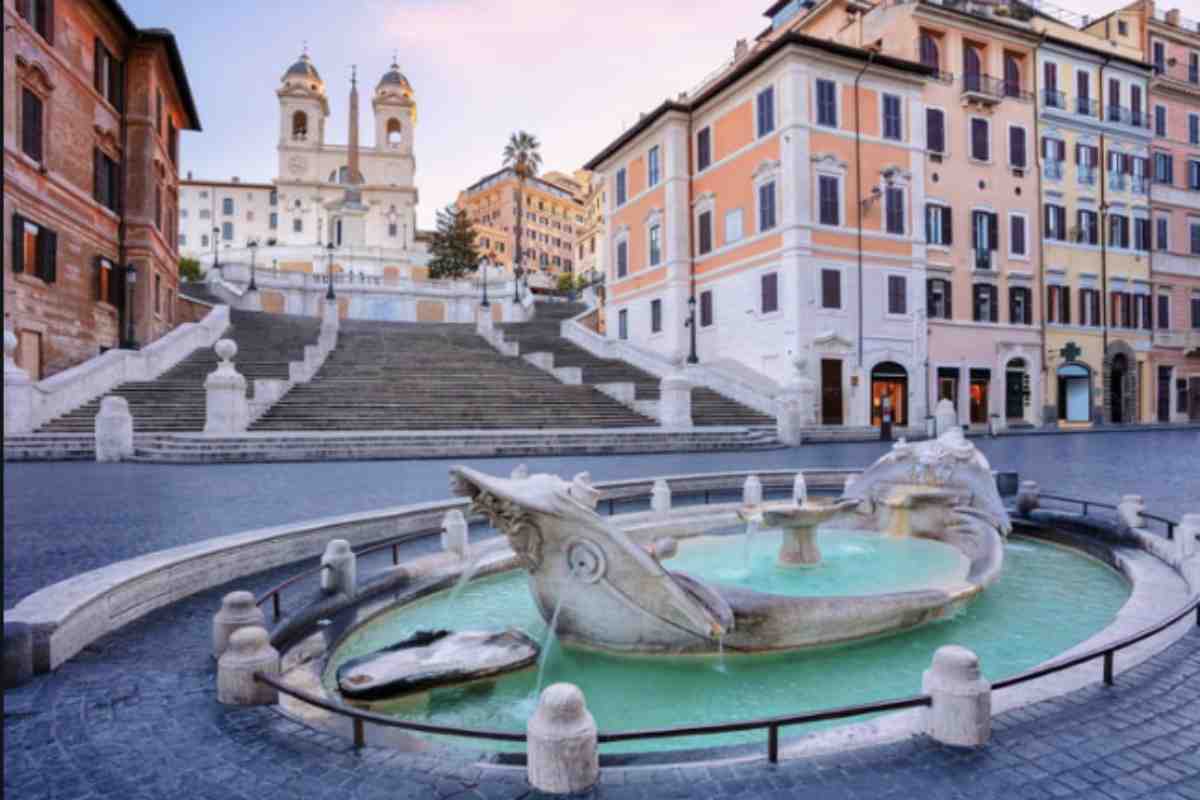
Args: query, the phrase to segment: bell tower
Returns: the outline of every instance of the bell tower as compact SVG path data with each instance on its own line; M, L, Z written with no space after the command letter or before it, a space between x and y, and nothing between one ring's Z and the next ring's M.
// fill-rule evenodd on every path
M402 155L411 158L413 154L413 137L416 121L416 105L412 88L407 79L400 71L395 56L389 70L384 74L376 88L372 103L375 115L375 148L378 152Z
M276 92L279 103L279 176L283 179L301 180L315 178L318 167L317 152L324 143L325 121L330 114L325 85L305 50L299 59L287 69Z

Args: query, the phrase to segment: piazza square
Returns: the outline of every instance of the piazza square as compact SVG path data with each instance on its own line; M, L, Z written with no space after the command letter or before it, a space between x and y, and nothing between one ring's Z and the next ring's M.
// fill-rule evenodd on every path
M256 4L214 10L145 0L4 0L4 796L15 798L963 798L1200 799L1200 10L1149 0L1098 7L1090 0L779 0L758 11L727 4L627 8L503 3L297 5L266 30Z

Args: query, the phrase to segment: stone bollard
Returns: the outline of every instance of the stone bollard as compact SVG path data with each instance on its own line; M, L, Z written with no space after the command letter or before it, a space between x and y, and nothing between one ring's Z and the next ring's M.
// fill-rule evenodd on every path
M793 502L798 506L803 506L806 502L808 498L808 493L806 481L802 472L797 472L793 485Z
M525 479L529 477L529 471L527 465L524 464L520 464L513 468L510 474L510 478L515 480L520 479Z
M95 457L97 462L119 462L132 456L134 451L133 440L133 421L126 398L116 396L107 396L102 399L100 410L94 420Z
M14 357L18 344L18 339L12 331L5 329L4 334L4 434L7 436L31 433L34 427L34 406L35 386L28 373L17 365Z
M244 377L238 373L232 361L238 350L236 343L229 339L222 339L213 347L221 361L216 370L205 379L206 399L206 414L205 433L227 434L243 432L246 428L249 420L249 409L246 394L246 382Z
M444 551L454 554L458 559L466 559L469 554L468 524L461 510L453 509L445 513L442 525L441 544Z
M665 479L660 478L655 480L652 490L651 497L651 509L656 515L663 516L668 515L671 510L672 504L672 494L669 486Z
M586 706L583 694L577 686L566 683L556 683L546 688L541 694L538 705L527 726L527 765L529 783L538 791L553 794L571 794L585 792L597 783L599 776L597 726Z
M228 594L223 598L221 607L213 619L213 657L219 659L227 649L230 638L235 631L245 627L265 627L265 614L256 604L254 595L247 591L235 591Z
M17 622L5 622L3 626L4 632L3 655L3 689L19 687L29 681L33 675L33 631L29 624Z
M960 747L977 747L988 743L991 731L991 685L981 675L978 656L970 650L956 645L946 645L935 651L931 667L923 673L922 691L932 697L932 705L928 713L928 735L942 744Z
M953 403L947 399L942 399L937 404L935 408L935 417L936 433L939 437L951 428L957 427L957 414Z
M757 475L752 475L746 478L743 489L743 506L753 507L761 505L763 501L763 488L760 480Z
M1178 556L1181 562L1193 557L1197 551L1197 537L1200 537L1200 513L1188 513L1183 516L1180 523L1175 532L1175 539Z
M1145 524L1142 514L1145 509L1143 496L1134 494L1123 495L1117 509L1119 516L1124 523L1131 528L1142 528Z
M681 373L675 373L660 379L659 422L663 427L684 429L693 427L692 408L692 383Z
M321 559L321 590L327 594L335 594L340 592L353 597L356 590L356 556L351 549L349 542L343 539L333 539L327 545Z
M1039 506L1039 488L1037 483L1033 481L1021 481L1019 487L1016 499L1016 506L1019 513L1023 515L1027 515Z
M783 444L793 447L801 446L804 428L816 425L815 410L815 384L812 380L798 376L794 381L784 386L777 397L777 411L776 415L777 435Z
M239 629L232 634L227 648L218 661L217 680L217 698L220 703L228 705L271 705L278 701L277 689L253 679L256 671L277 677L280 673L280 655L270 644L267 632L264 627L252 626Z

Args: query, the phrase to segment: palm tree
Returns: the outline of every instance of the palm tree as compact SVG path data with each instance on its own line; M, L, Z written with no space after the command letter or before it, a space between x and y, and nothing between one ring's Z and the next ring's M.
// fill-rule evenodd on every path
M526 179L536 175L541 166L540 143L536 137L524 131L511 134L503 152L504 167L512 167L518 178L517 208L516 215L514 265L514 298L519 299L519 280L523 272L522 263L523 259L522 244L522 222L524 214L523 197L523 186Z

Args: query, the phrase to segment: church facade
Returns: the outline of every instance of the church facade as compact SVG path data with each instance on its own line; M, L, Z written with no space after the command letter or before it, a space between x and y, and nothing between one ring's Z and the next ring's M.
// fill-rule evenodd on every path
M377 277L409 277L427 261L426 248L417 233L414 136L418 113L413 89L395 62L380 79L370 99L375 138L372 146L360 146L358 87L352 78L347 144L330 143L330 114L326 85L306 52L284 72L276 92L279 111L276 177L270 183L246 183L237 179L216 181L188 179L180 183L180 253L200 260L206 268L216 263L248 263L250 243L256 244L254 258L261 269L322 274L329 268Z

